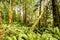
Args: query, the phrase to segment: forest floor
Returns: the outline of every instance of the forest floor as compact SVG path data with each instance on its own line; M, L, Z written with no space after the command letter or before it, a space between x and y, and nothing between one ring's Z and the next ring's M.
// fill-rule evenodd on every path
M37 31L35 32L36 31L32 32L28 32L30 31L30 27L21 25L19 24L12 24L8 26L7 24L3 24L1 29L0 30L3 30L4 31L0 33L0 34L3 33L3 35L2 39L5 40L60 40L60 31L58 27L53 27L55 28L49 27L45 28L47 27L41 28L40 27L41 30L39 31L43 33L41 34L39 33L37 29L34 29ZM1 34L0 37L1 39ZM3 28L4 29L2 29L2 28Z

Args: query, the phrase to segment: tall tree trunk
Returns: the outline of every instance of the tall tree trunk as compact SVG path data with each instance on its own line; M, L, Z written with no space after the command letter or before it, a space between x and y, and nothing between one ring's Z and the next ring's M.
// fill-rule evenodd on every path
M59 22L60 24L59 18L60 20L59 16L59 12L58 1L56 0L52 0L53 12L54 24L54 26L59 26L60 25Z
M2 12L0 8L0 25L2 24L3 13ZM1 0L0 2L0 6L1 8L1 6L4 2L4 0ZM2 3L2 4L1 5L1 3Z
M13 4L11 0L10 0L10 8L8 16L9 16L8 23L9 24L11 24L13 21L13 10L16 0L13 1Z
M26 3L27 5L26 1L28 0L24 0L23 3L23 23L26 24L26 22L27 12L26 9L27 11L27 7Z
M2 24L3 14L1 10L0 13L0 40L3 40L3 31ZM3 3L3 0L0 1Z

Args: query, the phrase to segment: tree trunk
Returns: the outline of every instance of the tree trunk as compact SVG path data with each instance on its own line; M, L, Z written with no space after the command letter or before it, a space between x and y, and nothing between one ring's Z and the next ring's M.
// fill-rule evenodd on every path
M27 7L26 3L27 5L26 1L28 0L24 0L23 3L23 23L26 24L26 20L27 14Z
M59 15L59 9L57 0L52 0L53 12L54 24L54 26L59 26L60 25L59 22L60 24L59 18L60 20Z
M3 30L2 25L3 21L2 23L3 18L3 14L1 10L0 12L0 40L3 40ZM3 3L3 0L0 1Z
M9 24L11 24L13 21L13 10L16 0L14 0L12 4L10 0L10 8L8 16L9 16L8 23Z

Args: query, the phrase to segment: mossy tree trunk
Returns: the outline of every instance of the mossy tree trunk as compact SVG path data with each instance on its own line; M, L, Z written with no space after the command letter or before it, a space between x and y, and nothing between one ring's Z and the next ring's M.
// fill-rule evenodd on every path
M10 0L10 7L8 15L9 19L8 17L8 24L11 24L13 21L13 9L15 5L16 0L14 0L12 3L12 0Z
M30 32L34 31L35 26L37 25L39 21L42 17L44 13L44 9L47 5L48 7L48 5L50 1L51 0L48 0L47 3L46 2L43 9L41 9L41 13L39 17L37 19L32 26L30 30Z

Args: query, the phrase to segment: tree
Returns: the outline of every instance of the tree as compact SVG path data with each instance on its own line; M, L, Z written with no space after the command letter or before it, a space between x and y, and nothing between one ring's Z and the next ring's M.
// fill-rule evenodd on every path
M44 9L47 5L48 7L48 5L50 1L51 0L48 0L46 4L45 2L44 8L41 9L41 13L39 17L37 19L32 26L30 30L30 32L34 31L34 29L37 24L43 15L44 13Z
M14 0L12 3L12 0L10 0L10 8L8 16L9 16L8 23L9 24L11 24L13 20L13 9L15 5L16 1L17 0Z
M60 25L60 21L59 18L60 20L59 15L60 15L59 12L58 1L56 0L52 0L52 1L53 13L54 22L54 26L59 26Z
M26 22L27 10L26 11L27 7L26 8L27 4L26 6L27 2L26 4L27 0L24 0L23 3L23 11L24 9L23 16L23 21L25 25L26 23Z

